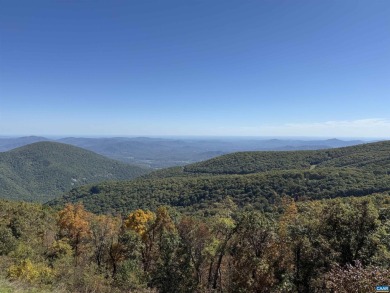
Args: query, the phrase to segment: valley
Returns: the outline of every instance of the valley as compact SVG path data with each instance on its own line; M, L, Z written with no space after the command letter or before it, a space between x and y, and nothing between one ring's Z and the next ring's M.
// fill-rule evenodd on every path
M310 139L296 139L282 138L278 139L258 138L233 138L225 137L217 138L203 137L188 138L184 137L172 138L128 137L87 138L79 137L71 137L50 139L43 137L31 136L29 137L0 138L0 151L6 151L35 142L44 141L50 141L68 144L92 151L107 157L124 162L150 168L157 169L165 168L175 166L181 166L205 160L225 154L242 151L266 151L275 150L280 151L287 150L291 151L296 150L310 150L340 147L355 145L365 142L361 140L349 140L327 139L316 140Z
M210 205L229 197L240 207L250 206L260 210L269 210L282 196L288 196L298 200L327 199L337 197L361 196L390 191L390 142L386 141L342 148L312 151L276 152L246 152L229 154L202 162L180 167L176 167L155 171L135 180L88 185L73 189L63 197L50 202L51 206L68 202L83 202L86 208L94 212L102 213L111 212L126 212L139 208L155 208L161 205L169 205L185 210L207 209ZM314 163L316 168L312 169Z
M0 290L7 292L101 292L105 293L134 292L152 293L189 292L323 292L335 290L345 293L358 291L362 286L373 288L376 284L389 282L390 244L390 141L383 141L339 148L317 150L236 152L192 164L157 170L142 168L112 160L83 149L62 143L44 141L27 145L0 154L2 184L0 206Z

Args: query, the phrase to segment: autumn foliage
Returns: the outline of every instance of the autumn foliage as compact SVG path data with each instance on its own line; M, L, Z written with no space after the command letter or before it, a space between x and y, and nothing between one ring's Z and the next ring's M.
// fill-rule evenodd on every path
M206 214L185 215L169 207L162 206L154 211L136 210L124 216L96 215L85 210L82 204L67 204L59 213L38 206L2 204L0 228L4 233L0 240L0 265L3 270L0 276L12 281L57 291L61 288L62 292L210 292L346 292L371 292L374 285L390 283L390 198L384 194L374 197L341 199L322 201L299 202L286 198L275 204L275 210L265 213L251 209L241 210L229 199L223 200Z

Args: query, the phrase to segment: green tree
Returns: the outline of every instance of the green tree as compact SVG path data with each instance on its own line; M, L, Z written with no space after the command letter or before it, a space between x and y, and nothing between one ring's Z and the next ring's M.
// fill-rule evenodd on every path
M0 225L0 256L2 255L6 255L15 249L17 242L16 238L13 235L10 229L6 227L1 227Z
M273 270L273 257L275 237L275 226L273 222L262 214L258 212L246 212L242 214L237 225L237 231L231 243L232 258L230 268L230 273L229 278L231 283L229 287L231 292L270 292L276 281Z

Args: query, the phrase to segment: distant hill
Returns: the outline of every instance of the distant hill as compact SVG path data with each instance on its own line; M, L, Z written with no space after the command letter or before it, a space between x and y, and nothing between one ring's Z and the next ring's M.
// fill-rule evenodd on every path
M80 148L64 144L53 142L37 142L6 152L0 153L0 198L15 199L42 202L49 200L74 187L86 184L110 180L117 180L130 179L148 173L147 169L122 163Z
M319 140L291 139L239 138L230 138L226 137L216 138L159 138L137 137L114 137L98 138L70 137L53 140L47 138L30 136L32 137L12 138L0 138L0 151L7 151L28 144L39 141L54 141L68 144L83 148L116 160L132 164L158 169L176 166L182 166L216 157L225 154L244 151L269 151L314 150L349 146L364 143L360 140L341 140L337 139Z
M386 173L390 170L390 141L371 143L348 147L313 151L249 152L242 152L224 155L210 160L190 165L184 167L183 172L192 173L231 174L245 174L263 172L274 170L307 169L311 168L334 167L354 167L368 169Z
M336 139L324 140L301 140L283 139L237 138L176 138L178 139L137 137L133 138L120 137L112 138L74 138L70 137L59 140L61 142L70 144L94 151L105 156L126 162L142 165L154 168L164 168L174 166L181 166L213 158L221 155L239 151L292 150L311 150L349 146L359 144L364 142L359 140L345 141Z
M50 140L44 137L32 136L28 136L26 137L21 137L13 138L15 137L9 138L0 138L0 152L2 152L10 150L19 147L37 142L46 141Z
M175 167L154 171L144 177L147 178L187 177L189 176L235 174L248 174L280 170L291 170L295 169L302 170L315 169L329 167L354 167L386 174L390 173L390 141L381 141L383 142L370 143L347 147L329 149L304 151L268 151L246 152L240 152L224 155L204 161L187 165L183 167Z
M188 210L207 209L208 206L229 196L240 206L251 205L259 209L267 210L276 201L285 195L301 200L370 195L376 193L385 193L390 191L390 141L355 146L333 149L313 151L267 152L249 152L226 155L207 161L182 167L177 167L156 171L133 181L114 182L83 186L72 190L63 197L51 203L55 205L70 202L82 201L87 208L95 212L126 212L138 208L154 208L163 204L171 205Z

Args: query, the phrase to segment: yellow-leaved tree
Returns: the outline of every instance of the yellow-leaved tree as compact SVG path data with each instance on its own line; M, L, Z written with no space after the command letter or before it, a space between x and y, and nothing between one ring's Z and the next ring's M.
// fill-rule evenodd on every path
M155 219L155 215L153 212L149 211L145 211L141 209L139 209L135 211L131 213L130 213L125 221L125 227L137 233L138 235L143 236L146 232L151 222Z

